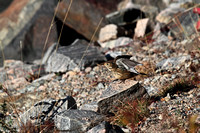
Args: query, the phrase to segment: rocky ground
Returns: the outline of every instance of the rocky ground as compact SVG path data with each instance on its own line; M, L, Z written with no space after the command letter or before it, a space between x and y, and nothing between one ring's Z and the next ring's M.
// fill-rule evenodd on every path
M130 38L131 31L120 27L122 22L112 22L115 24L108 24L101 28L97 43L89 43L85 40L77 39L73 44L66 46L59 46L55 53L56 43L51 46L45 54L43 60L36 60L31 63L23 62L19 60L4 60L4 66L0 68L0 118L0 132L38 132L42 130L44 132L83 132L93 133L100 132L148 132L179 132L183 133L190 132L199 132L200 124L200 45L198 28L193 33L191 28L183 32L177 32L175 27L164 30L166 26L170 27L172 22L162 25L160 21L166 21L166 16L159 13L159 23L154 27L154 31L149 34L145 34L145 30L135 31L134 39ZM112 73L104 66L105 62L112 60L110 57L115 57L118 55L131 55L134 60L143 64L140 71L149 75L138 75L126 80L115 80ZM180 25L184 28L190 27L191 22L181 21ZM187 10L180 7L180 16L185 16ZM138 21L138 26L145 27L152 26L151 20L145 25L140 26ZM195 20L196 14L192 13L190 19ZM107 16L110 20L114 21L115 16ZM193 7L188 11L193 11ZM199 27L192 26L194 29ZM118 10L124 13L124 10ZM164 11L169 12L169 9ZM141 7L139 9L143 11Z

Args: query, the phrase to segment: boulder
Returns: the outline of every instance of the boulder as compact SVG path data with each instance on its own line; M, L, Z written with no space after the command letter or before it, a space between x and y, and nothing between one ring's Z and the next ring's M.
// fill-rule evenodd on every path
M175 38L183 40L184 39L188 39L188 40L193 38L193 36L198 34L196 30L194 25L196 24L199 19L199 18L198 14L194 13L193 10L194 9L189 9L191 10L187 10L177 15L173 21L172 21L166 25L173 34L174 34Z
M82 0L76 0L74 1L73 1L71 6L70 11L67 18L64 23L68 26L75 30L79 33L85 37L89 40L90 40L93 35L95 30L96 30L97 26L101 19L102 18L107 14L117 9L117 5L121 0L110 1L104 0L98 1L100 0L86 0L88 1ZM62 0L59 4L59 8L57 14L56 14L59 19L63 21L64 21L64 19L70 4L70 1L68 0ZM107 23L104 18L100 26L101 27L105 26L106 23L107 25ZM98 38L98 33L94 35L94 40L97 40Z
M138 18L142 18L146 15L140 10L140 8L135 7L133 8L129 8L118 11L116 11L106 15L106 19L107 19L109 23L111 23L122 26L133 24Z
M74 70L76 68L83 69L89 66L93 66L99 63L106 61L106 59L105 57L96 47L92 46L87 47L88 43L84 40L79 40L77 39L72 45L68 46L62 46L58 48L57 52L54 52L49 58L47 62L46 69L47 72L65 72L70 70Z
M134 100L140 98L147 98L149 97L145 88L140 85L140 84L133 80L129 79L128 79L124 81L125 82L118 80L119 81L114 81L110 83L109 87L103 92L99 100L98 99L98 104L99 112L103 114L106 114L113 113L116 111L116 107L117 107L123 103L128 100Z
M67 132L65 131L72 133L85 132L101 122L102 122L104 117L101 115L95 112L86 110L66 110L64 111L59 113L55 116L54 120L56 128L60 131Z
M19 59L23 58L23 60L28 61L32 61L35 59L41 58L42 53L44 48L45 39L46 39L52 18L53 18L54 8L56 6L56 2L53 0L13 0L7 8L6 8L1 12L0 13L0 26L1 24L0 31L0 42L3 49L4 55L6 59ZM53 27L53 31L50 35L46 47L47 48L54 42L57 40L57 33L54 26ZM3 63L1 57L0 59L0 65L4 64ZM0 56L2 56L2 54L0 51ZM20 45L20 41L22 42ZM23 55L23 57L20 56Z
M185 9L184 8L176 7L169 7L159 13L156 17L156 20L161 23L167 24L171 21L173 17L179 13L183 12Z

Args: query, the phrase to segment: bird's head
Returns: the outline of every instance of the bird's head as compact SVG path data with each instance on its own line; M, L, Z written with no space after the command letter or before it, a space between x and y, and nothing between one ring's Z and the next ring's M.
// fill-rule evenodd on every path
M108 70L112 70L116 68L116 64L115 64L112 62L105 62L104 65Z

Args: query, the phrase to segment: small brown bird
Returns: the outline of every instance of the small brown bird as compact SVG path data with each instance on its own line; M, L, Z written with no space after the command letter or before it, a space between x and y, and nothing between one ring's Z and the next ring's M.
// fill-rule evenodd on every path
M104 64L107 68L108 70L112 72L114 77L116 78L114 79L127 79L140 74L142 75L146 75L145 73L141 73L136 70L137 65L138 66L142 66L142 64L130 59L133 56L127 55L121 55L119 56L118 56L112 61L104 63Z

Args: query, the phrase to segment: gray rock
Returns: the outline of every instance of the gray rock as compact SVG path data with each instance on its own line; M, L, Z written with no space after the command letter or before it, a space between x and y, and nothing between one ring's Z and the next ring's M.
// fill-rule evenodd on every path
M174 21L172 21L168 24L167 25L167 26L174 35L176 38L181 39L188 39L189 41L190 36L195 35L193 34L197 34L196 31L194 24L199 20L199 17L197 13L193 13L193 10L191 9L189 10L187 10L177 16L175 20L174 18ZM180 26L181 24L181 28L180 30Z
M88 131L86 132L89 133L108 133L106 132L111 133L124 133L121 128L115 125L111 125L110 123L103 121L105 122L103 122L100 124L94 127Z
M47 81L43 80L38 80L40 81L34 82L28 85L22 89L19 90L19 92L23 94L37 91L38 92L42 91L37 89L42 85L45 85L43 84Z
M49 58L56 48L56 46L59 44L55 43L51 45L48 49L44 55L42 59L42 64L46 64Z
M1 71L0 78L0 82L1 84L7 80L7 76L6 72L3 67L1 68L0 69L0 73Z
M133 42L133 41L134 40L128 37L120 37L114 40L112 40L102 43L100 43L101 47L106 48L110 48L111 49L117 47L129 45Z
M141 10L145 13L145 17L149 18L150 20L150 25L152 29L153 29L153 28L155 25L155 17L157 16L158 12L158 7L153 6L149 5L145 5L141 7Z
M97 102L90 102L92 103L84 104L80 107L80 110L88 110L96 112L98 111L98 107Z
M33 81L34 84L34 82L45 81L50 81L52 77L53 78L55 75L55 73L50 73L52 74L48 74L41 77Z
M159 95L160 93L160 88L154 87L156 86L148 85L144 85L144 87L149 95L151 97L155 97Z
M152 43L154 44L157 45L155 44L160 44L165 43L169 41L169 39L165 34L161 33L160 32L157 36L156 33L153 37L153 39L154 39L156 40ZM159 47L159 46L160 45L156 46Z
M56 2L53 0L28 0L30 1L23 0L17 1L19 0L13 0L7 8L2 12L0 12L0 38L1 42L0 42L3 48L3 50L6 59L21 59L21 51L23 55L23 60L29 61L33 61L34 59L38 59L41 57L43 50L44 44L48 31L53 16L54 10L55 5L56 7ZM57 33L55 29L55 27L53 27L55 32L51 32L49 39L46 45L46 48L54 42L56 41L57 37ZM0 65L2 65L2 59L0 59ZM20 41L22 42L23 46L20 46ZM0 58L2 55L2 53L0 53Z
M149 6L154 6L158 8L158 11L160 11L166 8L170 2L167 2L170 0L131 0L135 3L133 4L137 4Z
M107 59L107 60L111 60L117 57L118 56L124 54L120 51L110 51L106 52L106 55L105 55Z
M94 126L98 124L103 121L103 116L97 113L92 111L82 110L68 110L61 112L55 116L54 120L55 124L55 125L59 131L64 132L77 133L81 132L85 132Z
M115 106L116 107L128 100L133 100L139 98L147 98L149 97L145 88L143 87L138 83L136 81L130 80L127 79L127 80L123 82L121 81L115 81L110 83L108 89L105 90L102 94L99 100L98 101L98 105L100 113L105 114L111 113L116 110Z
M189 55L185 56L173 57L171 58L165 59L156 64L157 70L162 71L160 70L165 70L178 69L180 68L182 64L191 59L191 56Z
M104 89L105 87L103 83L98 83L97 87L95 88L98 90Z
M53 120L53 119L57 114L66 110L73 109L77 109L76 101L75 101L73 97L69 96L65 97L67 98L56 100L46 100L39 102L32 107L24 113L20 115L20 117L21 123L25 124L29 121L31 120L34 124L40 124L46 120ZM17 124L16 125L17 127Z
M65 72L70 70L74 70L76 68L83 69L89 66L93 66L97 64L98 63L106 61L105 57L104 56L96 47L90 46L87 48L87 42L83 40L76 40L72 45L68 46L63 46L58 48L58 51L52 54L47 62L46 71L49 72ZM87 51L85 50L87 49Z
M156 20L161 23L165 23L165 24L169 23L174 16L175 15L178 13L180 13L184 11L184 9L179 7L169 7L159 13L156 17Z

